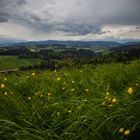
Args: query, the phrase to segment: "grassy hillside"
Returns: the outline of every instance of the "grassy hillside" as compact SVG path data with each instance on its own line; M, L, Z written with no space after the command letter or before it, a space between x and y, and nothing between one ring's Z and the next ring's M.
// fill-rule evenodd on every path
M13 68L17 68L21 66L26 66L34 64L37 64L41 61L38 59L20 59L16 56L0 56L0 70L10 69Z
M81 69L77 69L54 71L46 71L38 72L34 71L30 72L19 72L15 74L7 75L0 75L0 139L3 140L83 140L123 140L127 139L132 140L139 140L140 138L139 132L140 132L140 66L140 61L134 61L133 63L128 65L118 64L101 65L96 68L92 66L88 65Z

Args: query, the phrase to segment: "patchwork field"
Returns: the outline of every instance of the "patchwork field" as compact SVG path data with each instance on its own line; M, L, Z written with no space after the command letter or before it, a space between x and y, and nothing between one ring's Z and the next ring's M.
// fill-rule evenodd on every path
M123 140L127 139L132 140L139 140L140 138L139 131L140 133L140 61L138 60L127 65L121 64L110 64L97 66L96 68L90 65L85 66L81 69L68 69L57 71L47 71L49 70L42 71L20 72L13 73L9 75L7 74L0 75L0 139L3 140L72 140ZM28 61L24 60L24 64L33 63L33 61ZM15 61L19 66L20 64L14 56ZM8 68L8 62L7 65L3 68ZM5 57L4 59L11 60ZM1 66L5 64L0 64Z

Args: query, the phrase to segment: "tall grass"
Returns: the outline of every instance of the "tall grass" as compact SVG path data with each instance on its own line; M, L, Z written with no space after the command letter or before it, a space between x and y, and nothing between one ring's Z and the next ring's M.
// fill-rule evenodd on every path
M8 75L0 75L0 85L4 84L4 87L1 87L0 92L0 139L3 140L61 140L100 140L123 140L127 139L134 140L139 140L140 138L139 131L140 133L140 65L140 61L134 61L133 63L128 65L118 64L101 65L96 68L92 66L88 65L80 69L73 69L69 70L67 69L58 71L24 72ZM127 92L130 87L133 91L131 93ZM129 130L130 134L125 134L125 130ZM124 131L120 133L119 130L122 127Z

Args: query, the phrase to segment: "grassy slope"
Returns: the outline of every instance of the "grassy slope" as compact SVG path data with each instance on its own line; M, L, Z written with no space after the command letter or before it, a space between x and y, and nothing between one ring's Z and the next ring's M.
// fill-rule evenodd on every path
M13 68L17 68L21 66L26 66L34 64L37 64L41 61L38 59L18 59L18 57L16 56L0 56L0 70L10 69Z
M140 128L139 121L140 123L140 99L139 101L140 93L140 61L136 61L129 65L113 64L98 66L96 69L91 66L86 66L81 70L77 69L67 70L63 70L56 72L47 71L36 73L33 77L32 73L19 73L6 76L0 76L0 84L4 83L5 87L0 90L0 138L3 140L10 140L8 139L17 140L47 140L47 139L51 140L55 139L66 140L72 139L81 140L81 139L88 140L125 140L125 138L139 140L140 138L139 134ZM117 131L122 127L131 131L130 136L125 136ZM127 91L130 86L135 91L130 95ZM113 103L112 99L116 99L117 101ZM109 96L105 93L109 93Z

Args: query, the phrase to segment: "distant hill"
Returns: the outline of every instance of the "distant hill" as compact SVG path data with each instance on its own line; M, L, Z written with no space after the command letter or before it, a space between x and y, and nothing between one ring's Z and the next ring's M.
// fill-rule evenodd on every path
M0 38L0 47L13 45L24 41L25 40L21 40L11 39Z
M110 47L108 48L123 46L129 45L133 45L140 44L140 42L133 42L121 43L110 41L59 41L55 40L41 41L29 41L31 42L16 40L9 40L5 41L3 40L1 41L0 39L0 47L18 47L22 46L26 47L30 46L41 47L65 47L65 46L86 48L93 47Z

